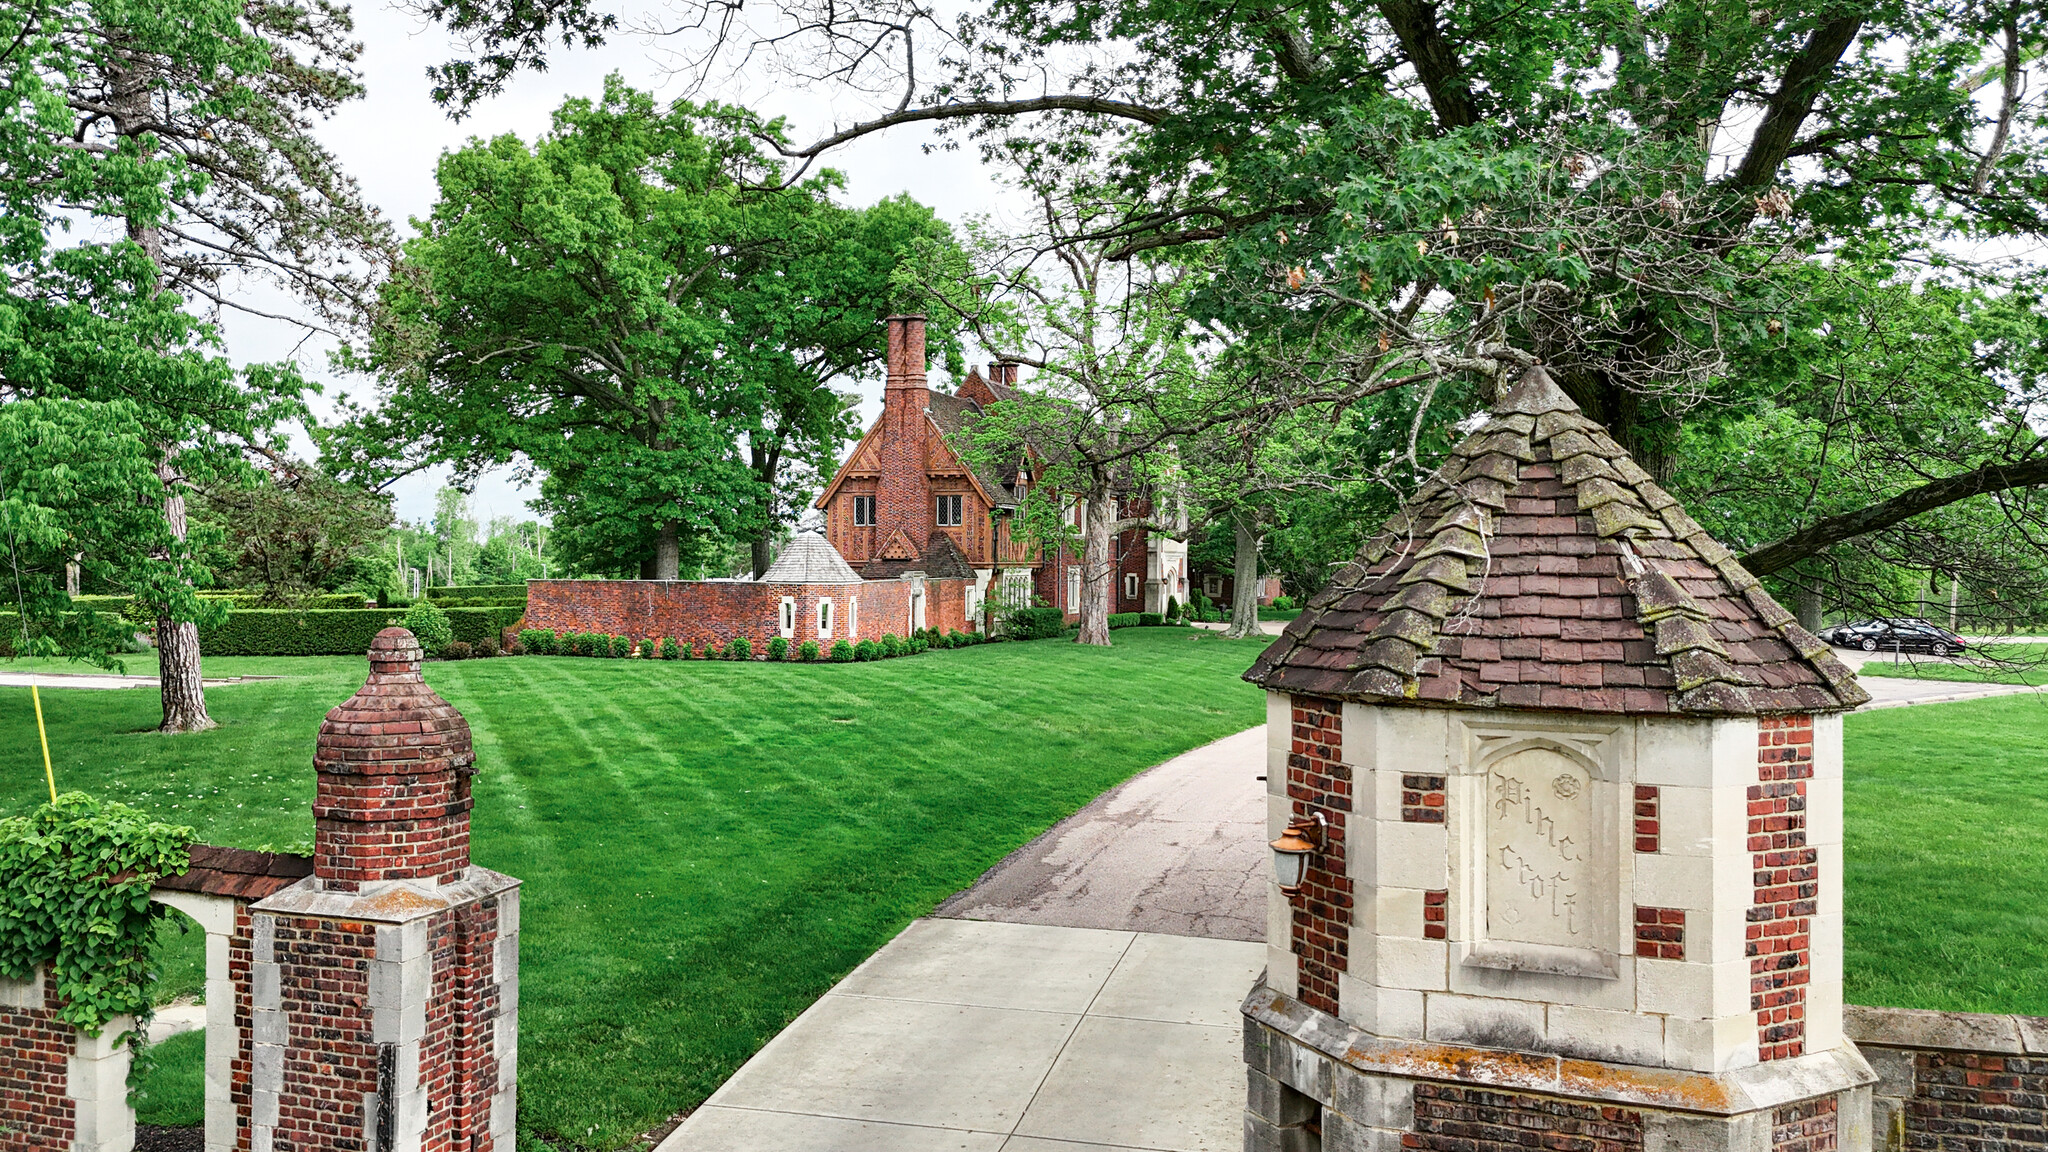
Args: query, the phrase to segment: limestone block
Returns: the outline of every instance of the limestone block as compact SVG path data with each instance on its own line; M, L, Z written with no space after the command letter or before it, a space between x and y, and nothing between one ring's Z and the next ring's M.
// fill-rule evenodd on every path
M376 960L401 963L428 955L428 929L430 918L423 917L400 924L378 926L376 930Z
M134 1116L128 1102L127 1080L131 1061L130 1048L119 1039L135 1026L132 1017L120 1016L109 1020L98 1036L75 1033L74 1054L67 1058L66 1091L73 1103L74 1152L126 1152L134 1143Z
M1366 1073L1341 1065L1337 1071L1332 1108L1355 1125L1399 1131L1412 1127L1414 1119L1414 1081Z
M1834 843L1813 845L1818 873L1817 912L1823 916L1841 916L1844 910L1844 887L1842 878L1844 866L1844 846L1838 841Z
M1703 1020L1666 1017L1664 1021L1665 1037L1664 1066L1703 1072L1720 1072L1758 1064L1756 1024L1754 1015L1746 1013Z
M1635 783L1677 787L1713 788L1745 783L1755 775L1755 720L1712 720L1646 717L1639 719L1635 734Z
M1380 987L1440 991L1448 987L1449 950L1447 941L1421 940L1393 937L1379 937L1371 956L1371 967L1367 973L1372 982ZM1352 958L1355 965L1360 956L1355 945Z
M260 913L252 913L250 919L252 962L259 964L274 962L274 939L275 919L272 915Z
M1320 1152L1318 1140L1304 1128L1279 1128L1246 1112L1243 1152Z
M1522 1001L1468 996L1451 993L1430 993L1426 998L1425 1036L1432 1041L1466 1044L1480 1047L1525 1050L1542 1050L1545 1046L1545 1013L1543 1005Z
M1548 1009L1546 1050L1573 1057L1636 1065L1656 1065L1662 1062L1664 1051L1662 1017L1554 1004Z
M1690 959L1683 961L1640 959L1636 960L1638 1008L1644 1012L1700 1019L1742 1014L1749 1011L1751 978L1748 960L1739 958L1711 964ZM1693 928L1688 926L1689 948Z
M1287 1038L1276 1038L1268 1054L1268 1075L1282 1084L1320 1103L1329 1101L1333 1094L1334 1063L1331 1059L1307 1046Z
M1420 889L1382 886L1374 891L1373 899L1358 911L1370 911L1371 922L1354 925L1361 932L1417 938L1423 938L1425 892Z
M0 1007L41 1009L44 1005L45 995L43 984L44 972L39 967L27 980L15 980L0 978Z
M1659 786L1658 814L1659 824L1659 855L1682 857L1703 857L1712 855L1718 826L1715 802L1731 790L1672 786Z
M1617 1010L1633 1010L1636 1000L1635 957L1624 954L1612 957L1613 975L1576 976L1540 971L1504 969L1457 959L1450 966L1450 991L1464 994L1547 1003L1567 1003Z
M1886 1048L1867 1044L1859 1047L1860 1052L1880 1079L1872 1089L1878 1097L1910 1098L1915 1092L1915 1076L1914 1053L1909 1050Z
M1320 1106L1316 1101L1270 1077L1257 1071L1247 1071L1247 1112L1280 1127L1299 1125L1316 1119Z
M1806 834L1807 843L1812 846L1842 844L1844 836L1843 823L1843 780L1838 776L1827 778L1814 778L1807 782Z
M1327 1112L1323 1116L1320 1152L1401 1152L1403 1131L1360 1124L1341 1113Z
M1703 866L1698 858L1653 854L1638 854L1635 859L1633 904L1640 906L1704 911L1715 907L1716 895L1713 870Z
M1838 1096L1838 1148L1859 1152L1873 1147L1875 1133L1884 1130L1874 1128L1874 1102L1871 1087L1851 1088Z
M1814 715L1813 719L1814 778L1824 780L1840 780L1843 772L1843 715L1838 713Z
M1267 710L1267 780L1269 792L1284 795L1287 761L1291 746L1292 711L1288 694L1268 691L1266 700Z
M1644 1113L1644 1152L1770 1152L1770 1115L1768 1111L1729 1117L1721 1117L1679 1113L1649 1112Z
M1277 839L1284 831L1289 822L1293 819L1293 801L1283 793L1269 794L1267 798L1267 824L1268 840Z
M255 961L251 966L250 978L251 986L250 994L252 1006L256 1008L276 1009L281 1007L280 968L276 962Z
M1449 887L1448 835L1445 825L1380 820L1371 823L1376 842L1372 853L1355 853L1352 862L1353 877L1361 883L1429 890L1443 890Z
M1250 1071L1269 1073L1270 1054L1273 1046L1281 1041L1269 1027L1246 1017L1243 1022L1242 1041L1243 1062Z
M1346 972L1338 975L1341 1015L1343 1020L1373 1035L1407 1039L1423 1039L1425 1031L1425 993L1416 990L1380 987Z
M1291 997L1298 995L1298 959L1284 942L1289 938L1284 931L1278 938L1283 943L1273 943L1274 937L1269 934L1267 950L1266 986Z
M499 918L498 931L501 938L516 937L520 929L520 891L515 888L506 892L499 897Z

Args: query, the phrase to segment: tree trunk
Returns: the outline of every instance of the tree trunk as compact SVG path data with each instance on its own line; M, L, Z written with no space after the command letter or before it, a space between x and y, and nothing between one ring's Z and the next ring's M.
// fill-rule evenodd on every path
M197 732L216 727L205 706L197 625L190 621L175 621L160 611L156 622L162 720L158 731L169 733ZM170 446L164 446L157 472L167 487L163 510L172 535L181 542L187 536L186 504L169 458Z
M679 532L677 522L670 521L661 525L658 531L652 565L652 579L666 581L679 580L680 559Z
M1816 633L1821 629L1823 608L1821 591L1817 585L1800 585L1795 594L1795 614L1801 627Z
M753 576L757 581L766 573L772 562L769 530L765 530L751 542L751 560Z
M1231 622L1224 634L1225 638L1239 639L1261 635L1258 617L1259 568L1258 557L1259 541L1251 514L1242 514L1233 518L1235 534L1235 547Z
M1111 646L1107 622L1112 576L1112 530L1114 518L1109 511L1115 506L1109 498L1089 499L1084 506L1083 553L1081 561L1082 577L1078 643L1102 646Z

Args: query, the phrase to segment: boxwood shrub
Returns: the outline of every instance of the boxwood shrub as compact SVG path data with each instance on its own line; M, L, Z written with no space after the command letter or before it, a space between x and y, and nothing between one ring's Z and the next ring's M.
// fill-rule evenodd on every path
M639 643L639 658L651 660L656 658L656 641L651 638L644 638Z
M1032 607L1012 609L1005 617L1005 633L1013 638L1024 640L1051 638L1061 634L1065 627L1064 613L1057 607Z
M200 630L200 649L210 656L275 656L364 655L378 631L401 622L402 613L394 609L236 609L217 626Z
M727 660L748 660L752 658L752 644L746 637L736 636L731 639L726 646L724 655Z
M633 642L622 634L608 637L607 646L607 654L610 658L621 659L628 657L633 649Z
M1107 618L1107 628L1114 629L1139 626L1141 622L1141 614L1134 612L1126 613L1112 613Z
M892 633L885 633L880 639L880 646L884 657L892 658L907 654L902 641Z
M788 660L790 644L787 639L777 636L769 640L767 648L767 655L770 660L779 662Z
M537 629L523 629L519 634L519 641L522 649L526 654L545 655L554 654L558 635L553 630Z
M807 640L800 644L798 650L798 659L802 662L818 662L820 655L820 648L817 642L812 640Z
M1165 616L1161 613L1142 612L1138 614L1138 626L1154 627L1161 626L1165 623Z
M664 660L676 660L681 658L681 650L676 639L672 637L664 637L660 645L660 657Z
M830 654L831 661L840 663L853 662L856 657L854 645L848 641L843 639L835 642L831 647Z

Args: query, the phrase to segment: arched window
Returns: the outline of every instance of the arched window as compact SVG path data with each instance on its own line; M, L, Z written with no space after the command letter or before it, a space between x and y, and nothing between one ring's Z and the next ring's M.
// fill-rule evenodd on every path
M832 634L834 619L833 602L829 599L821 599L818 604L817 627L818 636L822 638L829 638Z

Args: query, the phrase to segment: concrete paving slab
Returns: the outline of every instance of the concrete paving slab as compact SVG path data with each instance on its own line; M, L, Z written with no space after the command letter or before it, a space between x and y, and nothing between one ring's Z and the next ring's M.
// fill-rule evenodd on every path
M660 1146L667 1152L732 1152L746 1148L763 1152L1000 1152L1008 1138L1004 1133L980 1133L950 1129L891 1124L789 1113L706 1106L690 1117L687 1136L679 1129L680 1143L673 1138Z
M1083 1020L1017 1127L1018 1135L1187 1152L1222 1152L1242 1147L1243 1076L1242 1027L1219 1027L1090 1016Z
M1089 1015L1235 1028L1243 1026L1239 1004L1267 963L1266 951L1255 943L1139 933L1089 1009Z
M179 1034L205 1028L207 1008L201 1004L174 1003L157 1008L147 1029L148 1043L155 1044Z
M1857 710L1862 711L1989 698L2032 693L2041 694L2043 689L2029 686L1882 677L1874 674L1859 676L1859 682L1872 697L1871 701Z
M973 1006L1059 1012L1077 1016L1087 1010L1133 941L1132 933L968 922L944 923L926 920L913 923L886 947L842 980L835 990L843 994Z
M660 1144L657 1152L757 1149L794 1152L1016 1148L1022 1152L1115 1152L1203 1152L1235 1145L1242 1103L1241 1030L1236 1008L1265 956L1260 944L997 922L933 920L915 923L785 1029ZM1043 985L1002 994L1012 1003L1068 1003L1092 980L1078 1013L930 1001L917 997L992 996L985 981L955 978L975 967L1008 972L1010 981ZM1149 1020L1105 1014L1111 1010L1174 1017ZM851 992L857 978L861 988L889 990L888 997ZM1182 1000L1166 1011L1167 992L1144 987L1156 983ZM1099 960L1111 943L1116 955L1105 969ZM1017 955L1040 957L1019 965Z
M780 1034L714 1094L707 1104L961 1130L1007 1133L1013 1131L1046 1073L1080 1020L1080 1015L828 995Z
M966 890L944 901L933 914L939 917L1096 928L1247 941L1262 940L1265 926L1265 730L1263 725L1211 743L1139 774L1007 857Z

